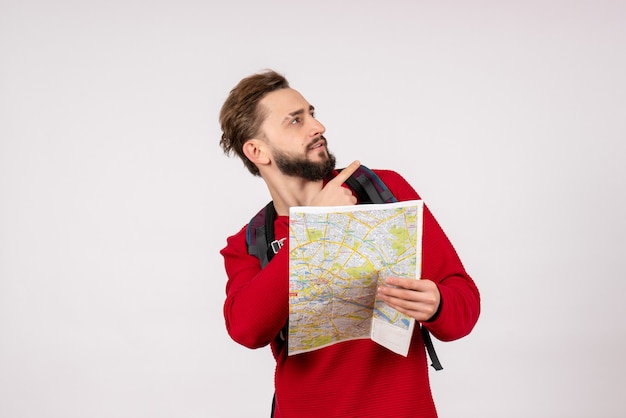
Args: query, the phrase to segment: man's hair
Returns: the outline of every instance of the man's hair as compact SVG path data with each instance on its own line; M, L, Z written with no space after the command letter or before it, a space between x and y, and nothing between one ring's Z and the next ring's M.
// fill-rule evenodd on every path
M244 155L243 146L245 142L259 134L260 126L265 116L263 109L260 108L259 103L267 93L280 89L289 88L289 83L285 77L272 70L265 71L249 76L241 80L230 92L221 109L219 119L222 131L220 145L227 156L234 152L240 158L251 173L256 176L260 175L258 168Z

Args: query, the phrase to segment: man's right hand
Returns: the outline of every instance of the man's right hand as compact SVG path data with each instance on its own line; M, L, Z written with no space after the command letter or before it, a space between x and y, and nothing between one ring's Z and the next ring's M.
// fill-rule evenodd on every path
M360 161L355 160L338 174L338 175L327 183L311 202L310 206L347 206L356 204L357 200L350 189L346 187L343 187L343 183L360 167Z

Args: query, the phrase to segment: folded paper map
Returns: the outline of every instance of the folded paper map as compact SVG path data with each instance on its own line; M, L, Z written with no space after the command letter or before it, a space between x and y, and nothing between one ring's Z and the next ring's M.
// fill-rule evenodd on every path
M311 351L344 341L368 338L397 353L407 356L415 320L389 307L376 297L377 289L387 277L419 278L421 274L421 251L423 216L423 201L415 200L397 203L330 207L294 207L290 209L289 231L289 298L288 355Z

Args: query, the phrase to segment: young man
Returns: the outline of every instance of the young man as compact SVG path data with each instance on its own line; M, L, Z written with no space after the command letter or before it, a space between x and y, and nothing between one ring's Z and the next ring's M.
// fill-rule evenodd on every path
M280 250L263 269L258 258L247 253L246 226L229 238L222 252L228 277L224 310L227 329L233 340L251 349L270 345L276 361L274 417L288 418L371 417L437 417L430 389L425 348L421 333L414 331L407 358L366 339L343 342L310 352L288 356L281 331L288 321L288 250ZM234 152L253 175L261 176L267 186L277 214L274 224L275 238L287 245L289 208L293 206L329 206L358 204L357 198L343 182L359 167L359 161L355 161L339 173L335 169L335 158L328 150L324 126L315 118L314 109L299 92L291 88L283 76L273 71L266 71L243 79L230 93L221 110L220 121L223 132L220 144L227 155ZM388 278L377 294L390 306L414 318L440 340L449 341L466 336L476 324L480 310L480 296L475 284L466 272L453 247L429 210L425 207L422 250L422 280ZM388 170L374 170L399 201L420 199L413 188L397 173ZM259 208L250 208L252 217Z

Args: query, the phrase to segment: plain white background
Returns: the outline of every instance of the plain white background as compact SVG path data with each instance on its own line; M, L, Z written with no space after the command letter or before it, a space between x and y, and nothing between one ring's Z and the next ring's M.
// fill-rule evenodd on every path
M483 294L483 314L474 332L463 340L436 344L445 369L430 376L441 417L622 417L626 414L625 387L626 175L626 3L618 0L531 1L250 1L134 0L86 1L0 0L0 416L8 418L267 417L272 393L273 361L269 349L249 350L235 344L225 333L222 306L226 279L219 251L269 197L262 181L249 175L239 160L225 157L219 147L218 111L229 90L243 77L269 67L281 72L316 108L318 117L326 126L329 145L342 167L357 158L370 167L395 169L411 182L438 218Z

